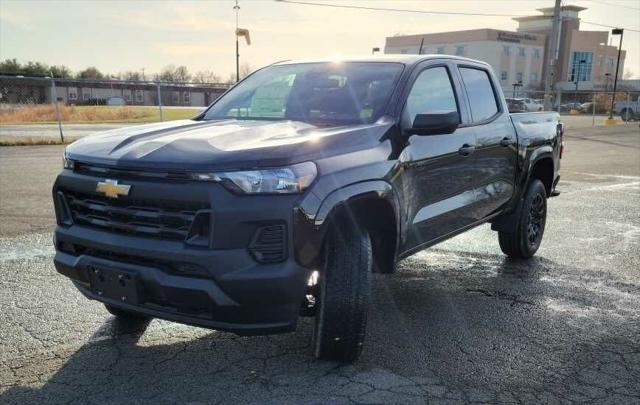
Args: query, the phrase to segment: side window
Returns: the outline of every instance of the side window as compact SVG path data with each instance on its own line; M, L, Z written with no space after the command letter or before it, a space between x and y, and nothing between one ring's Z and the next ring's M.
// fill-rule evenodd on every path
M417 114L435 112L446 112L457 111L457 104L452 84L448 73L446 67L434 67L422 71L416 79L408 96L403 117L407 125L411 125Z
M499 109L489 75L485 70L470 68L459 68L468 97L470 105L473 122L480 122L490 118L498 113Z

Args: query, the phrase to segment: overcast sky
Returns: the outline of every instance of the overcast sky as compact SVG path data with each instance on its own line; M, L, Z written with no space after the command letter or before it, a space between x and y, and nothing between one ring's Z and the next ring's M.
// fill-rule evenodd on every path
M23 62L30 60L66 65L76 71L91 65L108 72L145 69L147 73L159 71L166 64L186 65L190 71L213 70L226 78L235 68L234 54L235 48L234 36L235 20L232 0L168 1L137 0L97 1L0 0L0 59L15 58ZM240 26L251 30L252 46L241 45L241 60L255 68L278 60L335 55L362 55L370 53L372 47L384 47L385 37L400 33L407 34L438 32L480 28L515 30L517 23L509 17L445 16L352 10L295 5L266 0L240 0ZM379 7L388 7L427 10L532 15L536 8L553 6L553 1L518 1L502 0L464 1L344 0L337 3ZM640 0L564 1L589 8L580 14L585 21L640 29ZM626 69L633 72L635 78L640 78L640 32L625 32L623 48L628 51ZM608 30L604 28L584 24L582 30Z

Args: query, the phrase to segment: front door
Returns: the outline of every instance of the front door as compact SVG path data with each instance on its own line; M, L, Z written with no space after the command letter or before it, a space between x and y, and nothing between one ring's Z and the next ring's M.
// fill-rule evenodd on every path
M402 242L402 252L411 251L445 236L472 223L475 219L469 210L465 209L476 200L475 187L477 182L473 168L474 150L476 143L474 130L470 127L463 127L450 134L438 135L415 135L407 136L404 147L398 159L403 171L393 184L400 194L403 207L405 230ZM412 75L413 79L402 114L401 122L403 128L410 127L416 115L420 113L458 111L462 117L466 117L460 107L461 96L457 91L452 80L451 64L431 62Z

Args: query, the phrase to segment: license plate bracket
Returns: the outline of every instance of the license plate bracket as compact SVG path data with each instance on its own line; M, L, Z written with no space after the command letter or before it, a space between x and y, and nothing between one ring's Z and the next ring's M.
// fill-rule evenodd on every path
M126 270L110 268L103 266L89 266L88 270L91 288L94 293L100 297L111 299L134 305L138 303L138 292L135 272Z

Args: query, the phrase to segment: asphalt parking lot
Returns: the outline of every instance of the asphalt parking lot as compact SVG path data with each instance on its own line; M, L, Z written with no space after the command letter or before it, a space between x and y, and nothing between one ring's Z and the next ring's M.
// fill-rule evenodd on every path
M295 333L263 337L246 337L154 320L143 326L119 323L98 303L85 300L65 278L56 273L52 263L51 231L54 223L50 195L51 184L61 164L62 146L1 147L0 157L0 403L351 403L581 403L640 404L640 130L635 124L620 127L568 130L559 197L550 200L545 238L536 258L528 261L510 261L501 254L495 234L485 225L402 261L395 275L375 275L367 341L361 359L352 366L313 360L308 352L313 322L304 318Z

